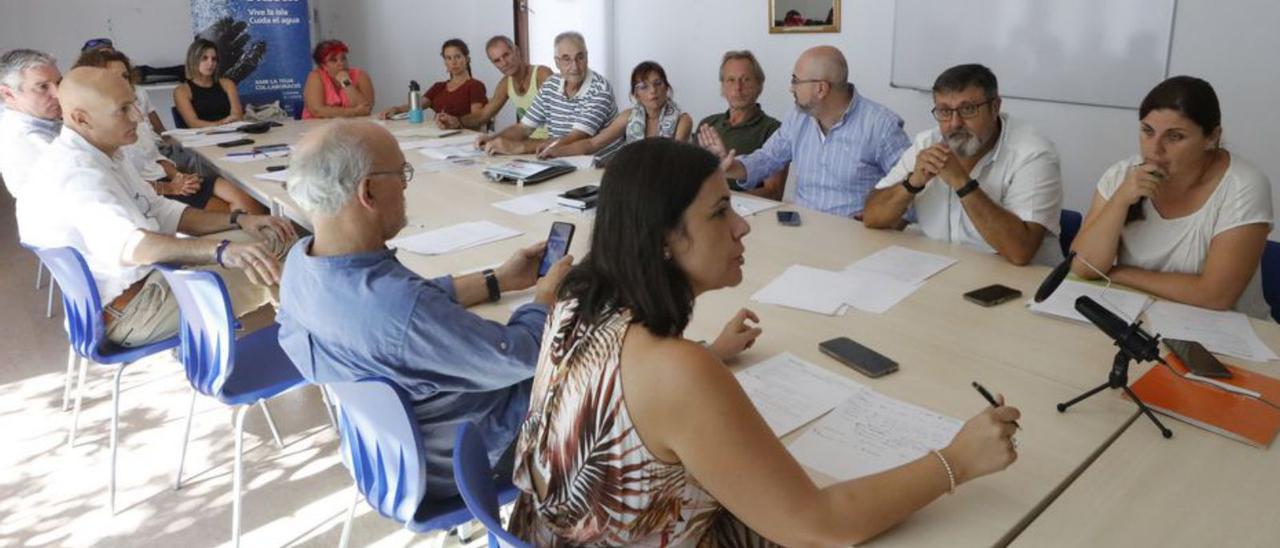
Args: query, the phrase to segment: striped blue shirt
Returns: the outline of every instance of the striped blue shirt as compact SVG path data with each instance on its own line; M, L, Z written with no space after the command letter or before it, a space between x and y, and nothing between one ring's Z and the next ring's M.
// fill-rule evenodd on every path
M558 139L575 130L593 136L609 124L617 114L617 108L612 87L606 79L593 71L589 70L575 97L566 97L563 77L559 74L552 75L541 87L536 97L519 122L528 128L536 128L546 125L550 139Z
M841 216L852 217L861 213L867 195L875 185L898 161L901 154L912 144L903 129L903 120L891 110L855 92L849 106L839 121L824 136L816 119L795 108L760 149L739 159L748 173L746 188L755 188L766 178L790 164L795 177L795 202L805 207Z

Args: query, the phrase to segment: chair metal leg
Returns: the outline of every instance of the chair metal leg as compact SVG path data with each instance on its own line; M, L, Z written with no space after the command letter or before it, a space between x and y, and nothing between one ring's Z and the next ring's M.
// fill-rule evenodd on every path
M72 421L68 441L69 447L74 447L75 443L75 439L78 427L78 420L82 404L82 398L84 390L86 371L89 359L82 356L80 363L79 375L72 417Z
M112 412L110 446L111 455L110 464L110 485L109 487L110 509L113 516L116 512L116 508L115 504L116 496L116 470L118 442L119 402L120 383L123 372L128 364L120 364L118 367L114 377L112 396L112 404L113 408Z
M42 284L43 278L44 266L42 262L37 262L37 276L35 284L35 288L38 292Z
M194 407L197 395L197 391L192 387L190 402L183 435L179 461L175 480L174 489L179 490L182 486L182 478L185 456L189 443L189 435L194 413Z
M233 502L232 545L238 548L240 544L240 535L242 503L241 498L243 475L243 426L249 405L237 407L235 419L235 449L236 453L234 462L233 489Z
M339 548L347 548L355 510L359 500L360 495L358 485L353 483L352 491L353 495L344 524L341 534Z
M328 394L327 388L323 385L317 385L321 393L327 415L332 427L336 430L338 429L336 418L334 412L334 407Z
M55 283L51 280L49 285L47 301L46 312L46 318L52 318L52 313L53 307Z
M78 355L75 350L74 346L69 345L69 351L67 361L67 369L64 378L64 387L62 407L63 412L67 411L69 407L71 390L75 373L75 366Z
M266 399L259 399L256 404L262 406L262 416L266 416L266 426L271 429L271 438L275 438L275 447L284 448L284 443L280 441L280 431L275 429L275 421L271 419L271 411L266 406Z

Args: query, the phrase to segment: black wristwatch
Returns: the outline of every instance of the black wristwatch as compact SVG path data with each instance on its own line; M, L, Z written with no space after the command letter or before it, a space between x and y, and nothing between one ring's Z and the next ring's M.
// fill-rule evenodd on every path
M963 198L980 187L979 182L975 179L970 179L967 183L955 191L958 198Z
M914 186L909 183L909 176L902 180L901 184L909 193L913 195L918 194L924 190L927 185L919 187Z
M241 210L233 210L230 214L229 221L230 225L238 228L242 228L239 223L238 220L241 214L246 213Z
M482 273L484 277L488 293L488 298L489 302L496 302L500 300L501 296L501 292L496 274L493 269L485 269Z

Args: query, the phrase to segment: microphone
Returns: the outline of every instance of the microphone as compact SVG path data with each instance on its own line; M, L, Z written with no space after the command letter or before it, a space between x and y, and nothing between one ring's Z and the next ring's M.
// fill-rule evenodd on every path
M1130 324L1088 296L1079 296L1075 302L1075 309L1113 340L1123 353L1132 359L1140 361L1161 361L1159 349L1159 336L1152 336L1140 327L1140 321Z
M1052 294L1062 283L1070 272L1073 260L1077 258L1077 253L1071 250L1064 261L1055 267L1043 281L1037 290L1034 297L1034 301L1038 303L1048 299ZM1110 278L1086 260L1080 257L1081 262L1107 282L1106 288L1109 288L1112 282Z

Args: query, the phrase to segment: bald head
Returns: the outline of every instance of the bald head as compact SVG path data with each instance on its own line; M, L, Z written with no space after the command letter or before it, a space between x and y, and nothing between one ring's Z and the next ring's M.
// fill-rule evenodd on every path
M135 104L136 98L129 83L116 73L103 68L91 67L81 67L70 70L64 77L59 87L59 96L64 122L98 148L110 154L120 147L135 142L137 137L136 126L141 117Z
M840 50L832 46L818 46L805 51L797 62L797 75L804 79L820 79L835 84L842 84L848 82L848 63Z
M311 215L334 215L350 203L361 181L374 171L377 164L390 164L404 161L396 140L384 127L365 120L337 120L309 133L299 142L290 162L287 188L291 197Z

